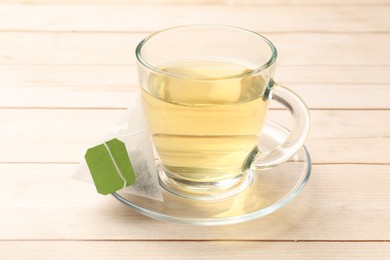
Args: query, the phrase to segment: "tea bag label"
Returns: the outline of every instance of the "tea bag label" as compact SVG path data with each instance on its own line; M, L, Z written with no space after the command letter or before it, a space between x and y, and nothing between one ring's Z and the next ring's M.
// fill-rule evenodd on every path
M126 148L125 143L115 138L102 144L98 145L87 150L85 157L90 172L98 193L106 195L131 185L135 183L135 175Z

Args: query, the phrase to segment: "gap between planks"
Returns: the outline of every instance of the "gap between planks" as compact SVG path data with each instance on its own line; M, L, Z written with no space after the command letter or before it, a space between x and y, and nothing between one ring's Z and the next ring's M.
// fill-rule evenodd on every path
M136 34L140 33L145 34L151 34L157 31L147 31L139 30L141 31L129 30L122 30L117 31L107 30L95 30L97 31L89 30L81 30L77 29L63 30L46 30L48 29L42 30L38 29L30 30L12 30L0 29L0 33L50 33L73 34ZM256 31L256 33L263 34L273 35L282 34L343 34L341 35L350 34L389 34L390 30L388 31L377 31L373 30L367 31L334 31L330 30L326 31L316 30L307 31L301 30L291 30L287 31L276 31L278 32L272 31Z
M85 63L80 64L72 63L66 63L60 64L62 63L0 63L0 66L66 66L73 67L71 66L100 67L133 67L136 65L132 63L104 64L95 63L91 64ZM277 67L284 67L288 68L301 67L308 67L312 68L321 67L325 67L346 68L350 67L359 68L368 68L366 67L375 68L389 68L390 64L377 64L379 65L373 64L278 64ZM336 81L335 84L339 84ZM313 82L316 83L318 82Z
M24 106L16 107L1 107L0 105L0 111L1 109L8 110L59 110L125 110L128 108L126 107L49 107L51 106L45 107L38 106L30 107L22 107ZM309 110L312 111L328 111L326 110L333 111L389 111L390 107L388 108L320 108L310 107ZM270 108L270 110L286 110L288 109L282 108Z
M227 5L243 5L266 6L282 6L286 5L291 6L349 6L379 6L383 5L386 6L390 3L386 0L349 0L345 1L331 0L318 0L314 1L308 0L296 0L292 1L286 0L275 0L271 1L265 0L247 0L243 1L237 0L181 0L183 1L175 0L151 0L147 1L141 0L27 0L3 0L0 2L7 4L41 5L75 4L80 5L139 5L141 4L146 6L175 5Z
M203 243L212 242L246 242L285 243L292 243L290 242L299 243L330 243L328 242L338 243L390 243L390 240L327 240L323 240L315 239L317 240L298 239L294 240L290 239L281 240L275 239L268 239L264 240L260 239L0 239L0 242L205 242Z
M217 0L207 1L202 0L178 1L171 0L153 1L131 0L125 1L119 0L100 0L96 1L80 0L60 0L38 1L33 1L27 2L24 0L3 0L0 4L7 5L14 4L12 5L34 6L38 5L43 6L69 5L90 6L102 5L103 6L117 6L121 7L126 6L137 6L141 5L149 7L150 6L158 7L169 6L216 6L214 5L223 6L242 6L265 7L278 7L282 6L305 7L347 7L351 6L366 7L386 7L390 5L386 0L368 1L353 1L349 2L337 1L315 1L318 3L309 0L291 1L286 2L280 1L272 2L265 0L264 1L254 0L240 2L240 1Z
M364 162L313 162L310 164L315 165L372 165L385 166L390 165L390 163ZM16 161L18 162L8 161L3 161L5 162L0 161L0 165L11 164L16 164L14 165L22 164L41 165L76 165L80 163L80 162L31 162L22 162Z

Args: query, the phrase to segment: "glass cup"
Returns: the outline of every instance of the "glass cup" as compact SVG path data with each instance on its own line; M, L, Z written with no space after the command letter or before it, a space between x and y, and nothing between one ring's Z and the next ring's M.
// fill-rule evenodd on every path
M290 90L274 82L273 78L277 51L273 44L266 38L254 32L239 28L219 25L189 25L169 29L154 33L140 42L136 49L139 81L141 86L142 100L146 116L151 132L153 142L161 162L158 169L161 186L172 193L183 197L201 200L219 199L236 194L251 184L253 171L270 168L283 163L293 156L303 145L309 131L309 113L303 101ZM271 99L287 107L293 118L294 126L289 138L281 145L264 153L258 145Z

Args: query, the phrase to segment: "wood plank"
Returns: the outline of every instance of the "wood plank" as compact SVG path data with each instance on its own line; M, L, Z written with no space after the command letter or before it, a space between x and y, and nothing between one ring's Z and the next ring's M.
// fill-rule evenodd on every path
M0 132L0 162L79 162L88 147L93 146L107 134L111 125L123 115L124 110L58 109L0 109L0 116L1 127ZM311 111L312 127L307 143L315 163L390 163L390 140L389 136L390 110L378 111L324 111ZM289 117L287 111L271 111L269 117L289 127Z
M134 51L136 46L147 34L138 33L138 34L84 33L69 34L65 33L24 33L4 32L0 34L0 64L28 64L32 65L51 64L60 64L67 65L71 64L84 65L124 65L135 64L135 56Z
M55 64L60 65L134 65L136 61L134 51L136 46L147 34L143 33L32 33L0 32L0 64L10 64L51 65ZM278 33L265 35L277 46L279 55L278 65L319 66L390 66L388 54L390 47L390 34L329 34L313 33L307 34Z
M54 31L46 33L0 32L0 64L8 64L0 67L0 176L0 209L0 259L25 259L27 254L30 258L49 259L81 259L89 256L96 259L119 258L226 259L227 255L233 258L257 259L261 256L274 259L368 259L389 259L390 202L388 188L390 184L390 124L388 68L389 68L389 2L356 0L362 7L349 7L331 0L330 7L323 0L313 3L306 0L277 0L276 4L289 3L306 6L303 10L318 10L306 17L312 25L305 24L305 16L298 17L298 8L276 8L282 14L288 9L295 21L285 16L280 24L253 24L241 13L235 13L236 1L224 0L227 7L215 11L216 17L211 17L211 11L220 8L205 0L204 6L186 6L186 2L178 4L173 0L155 0L160 4L174 4L162 9L174 14L180 10L195 10L206 6L206 21L228 21L224 14L232 14L250 28L265 28L278 46L282 68L294 68L278 75L277 79L300 92L312 108L337 110L312 111L313 127L307 144L315 163L311 180L300 196L287 206L272 215L247 223L223 227L196 227L159 222L145 217L126 208L111 197L104 197L95 193L93 186L73 181L70 176L86 148L106 133L110 124L120 117L137 83L128 68L134 69L133 50L139 36L143 36L142 28L157 28L177 22L160 14L161 6L142 6L135 9L123 2L136 0L114 0L105 7L67 8L55 7L55 11L36 19L29 19L0 12L0 31L5 17L5 29ZM158 15L158 19L148 23L135 22L133 27L127 16L129 9ZM253 0L245 0L240 3L251 2L253 6L241 6L237 9L254 17L260 8L275 10L275 5ZM85 10L93 10L85 15L96 20L100 9L104 18L113 19L102 27L80 18ZM121 70L105 70L105 66L98 66L98 71L83 72L84 65L120 65ZM283 122L286 117L284 111L271 111L272 116ZM1 70L12 67L35 68L28 72L21 70ZM377 111L337 111L341 109L381 109ZM201 14L190 13L187 17L195 21L200 20ZM115 16L118 6L110 6L114 2L126 7ZM30 5L18 15L32 15ZM47 64L50 70L41 70L33 64ZM14 0L38 4L47 0ZM141 31L130 35L132 39L125 39L126 31ZM293 28L295 33L286 34L283 29ZM179 14L178 21L185 21L184 12ZM71 16L69 10L75 10L75 20ZM383 5L373 8L369 5L379 3ZM379 10L378 17L372 12L375 8ZM101 43L95 43L100 37L104 38ZM35 109L44 106L51 109ZM79 30L87 33L73 33ZM5 10L15 10L12 6ZM324 7L324 14L319 13Z
M120 32L127 31L154 31L183 24L223 24L242 27L261 32L284 32L288 31L311 32L390 32L390 15L389 17L390 6L268 6L226 5L222 6L210 5L152 6L148 5L116 6L107 5L101 6L89 5L85 6L75 5L48 6L32 5L10 6L6 5L0 7L0 30L63 31L116 31ZM146 17L148 21L144 22Z
M226 255L231 259L256 259L263 258L278 260L290 259L309 260L313 259L326 260L331 258L335 258L339 260L360 259L367 259L367 254L372 259L387 259L390 252L390 247L388 243L355 243L349 242L345 243L319 242L315 243L301 242L275 242L271 243L255 242L222 241L196 242L175 242L153 241L149 242L125 241L106 241L102 242L94 241L0 241L0 257L5 260L12 259L12 260L25 259L26 255L34 259L59 259L83 259L87 256L92 259L126 259L130 257L135 259L226 259Z
M129 101L134 92L138 90L137 74L135 66L103 66L25 65L1 65L0 70L0 107L51 108L123 108L129 107ZM390 109L389 95L390 97L390 67L368 67L340 66L332 67L320 66L316 67L304 66L293 67L289 66L278 66L275 79L293 89L303 97L310 108L353 109L367 108L372 109Z
M347 85L371 85L371 88L378 84L386 84L390 83L390 66L312 66L285 66L277 64L275 74L275 81L287 84L293 84L297 85L301 84L314 85L322 84Z
M112 88L113 86L124 88L138 86L136 65L123 66L97 65L84 66L72 65L33 65L0 65L0 87L11 86L13 87L33 85L35 87L42 85L49 85L54 88L61 86L87 87ZM286 66L277 64L275 80L287 84L310 84L361 85L390 84L390 66L311 66Z
M101 138L108 132L100 130L100 135L93 133L80 140L74 140L76 137L69 141L57 140L59 134L50 134L50 137L55 140L43 141L19 141L9 142L1 141L2 149L0 153L1 157L0 163L41 163L78 163L84 155L87 149L101 143ZM345 163L358 164L390 164L390 153L389 149L390 145L390 139L386 137L384 138L369 137L365 138L343 138L321 139L314 139L310 137L305 144L309 150L313 164L341 164ZM64 129L62 135L67 135Z
M127 108L130 104L131 97L138 91L138 86L134 85L118 84L113 83L105 86L93 86L77 87L72 84L69 86L59 86L50 84L34 85L36 84L18 85L20 86L9 85L5 87L0 86L0 108L95 108L99 109L103 108L122 109ZM390 109L390 84L382 85L340 85L306 84L287 84L287 86L297 92L305 101L309 108L314 109Z
M195 4L208 5L214 5L218 4L223 5L316 5L342 5L340 6L349 5L387 5L390 3L386 0L347 0L343 1L333 0L318 0L314 1L308 0L273 0L272 2L267 0L180 0L150 0L146 1L142 0L1 0L1 4L18 4L55 5L59 4L62 5L66 4L89 5L132 5L136 4L149 5L191 5Z
M189 240L193 241L206 240L328 240L333 241L342 240L363 241L372 240L388 240L390 227L390 199L388 195L388 188L390 184L390 165L314 165L311 179L300 195L288 205L272 214L250 222L220 227L198 227L162 222L145 217L126 207L110 196L104 196L97 194L92 184L76 182L70 176L77 165L27 164L0 164L1 189L0 204L2 211L0 218L0 240L46 240L69 239L81 240L85 239L108 240Z
M361 85L354 85L350 84L342 85L335 84L331 85L327 84L287 84L287 86L295 91L303 98L310 109L390 109L390 85L385 84Z

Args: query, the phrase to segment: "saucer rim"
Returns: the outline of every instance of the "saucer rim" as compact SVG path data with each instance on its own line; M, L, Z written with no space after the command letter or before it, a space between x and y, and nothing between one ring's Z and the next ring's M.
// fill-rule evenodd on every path
M312 169L312 164L310 155L305 145L304 144L296 154L303 152L302 159L298 162L305 162L305 167L306 171L303 171L299 179L293 187L285 195L275 202L270 205L259 210L248 213L242 215L217 218L202 218L180 217L157 212L135 204L121 196L116 191L110 194L119 201L137 212L154 219L161 220L169 222L180 223L204 226L211 226L233 224L244 222L263 217L272 213L286 205L300 194L310 177ZM289 132L284 126L270 120L266 122L283 129L284 131Z

